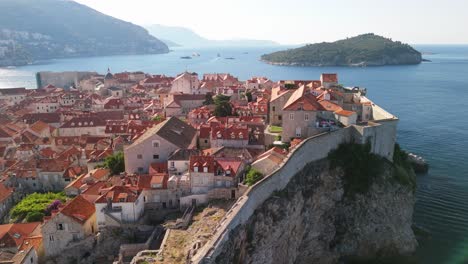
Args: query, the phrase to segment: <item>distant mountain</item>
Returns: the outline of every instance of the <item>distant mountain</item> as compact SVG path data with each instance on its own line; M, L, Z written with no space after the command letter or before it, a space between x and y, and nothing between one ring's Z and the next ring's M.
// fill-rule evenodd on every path
M43 59L83 56L94 56L124 54L134 54L165 53L169 51L167 45L151 35L142 27L108 16L81 4L68 0L0 0L0 65L19 65L36 60Z
M274 41L266 40L252 40L248 39L232 40L210 40L203 37L199 35L190 29L182 27L177 27L167 26L157 24L153 25L145 26L151 34L160 38L172 41L182 46L189 47L221 46L265 46L280 45Z
M303 47L276 52L264 55L260 58L264 61L272 64L285 65L308 66L373 66L390 65L417 64L421 63L422 59L421 53L416 50L409 45L370 33L330 43L325 42L314 44L309 44Z
M170 40L160 38L161 41L165 43L168 47L180 47L181 45Z

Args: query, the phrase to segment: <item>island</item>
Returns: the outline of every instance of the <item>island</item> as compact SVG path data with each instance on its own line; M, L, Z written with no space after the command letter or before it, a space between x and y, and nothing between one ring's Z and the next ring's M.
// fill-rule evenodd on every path
M418 64L422 62L422 54L409 45L370 33L332 42L326 42L311 44L298 48L275 52L270 54L266 54L261 57L261 60L267 63L278 65L303 66L373 66Z
M108 16L79 3L72 1L40 0L35 1L23 0L2 0L0 4L0 9L3 13L0 17L0 66L20 66L38 61L58 58L96 56L132 54L156 54L169 52L168 46L157 38L149 34L147 30L137 25Z

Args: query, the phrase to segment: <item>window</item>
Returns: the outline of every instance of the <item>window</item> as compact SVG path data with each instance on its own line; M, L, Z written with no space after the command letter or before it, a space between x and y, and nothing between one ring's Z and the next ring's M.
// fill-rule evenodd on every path
M52 235L49 236L49 241L54 241L54 236Z
M194 167L194 172L198 172L198 167Z
M208 172L208 167L204 167L203 169L205 173Z
M275 112L275 106L273 106L272 109L273 112Z
M137 159L142 159L142 154L137 154Z
M160 142L158 141L153 141L153 147L155 147L156 148L160 146Z
M58 224L57 226L57 230L64 230L64 228L63 224Z
M290 113L289 115L289 119L292 120L294 120L294 113Z
M204 143L206 143L207 145L208 141L207 138L206 140L205 138Z
M281 121L282 119L282 115L278 115L278 120Z
M296 130L296 137L301 137L302 135L301 131L302 132L301 130L303 130L299 127L297 127Z
M154 154L156 155L153 155L153 159L159 159L159 155L158 154Z
M143 172L143 168L142 167L138 167L138 172L141 172L139 173Z
M175 162L173 161L170 162L170 167L174 167L175 166Z
M309 121L309 115L307 112L304 116L304 120L307 121Z

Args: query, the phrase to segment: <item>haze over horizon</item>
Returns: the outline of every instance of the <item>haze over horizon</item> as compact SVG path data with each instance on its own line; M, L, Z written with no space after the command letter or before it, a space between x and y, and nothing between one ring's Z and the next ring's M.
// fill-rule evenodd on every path
M468 34L460 34L460 25L468 25L468 17L464 13L468 8L468 2L461 0L416 0L412 1L398 0L389 1L357 0L350 1L340 0L289 0L286 6L282 0L263 0L251 1L247 0L227 1L205 0L196 1L176 0L168 1L130 0L74 0L108 15L140 25L162 24L168 26L177 26L189 28L204 37L215 40L230 39L256 39L271 40L284 44L296 44L332 41L365 33L373 33L411 44L468 44Z

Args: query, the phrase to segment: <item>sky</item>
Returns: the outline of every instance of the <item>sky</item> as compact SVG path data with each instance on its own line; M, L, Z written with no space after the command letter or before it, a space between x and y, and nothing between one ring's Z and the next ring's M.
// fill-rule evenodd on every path
M157 24L187 27L204 37L211 39L258 39L273 40L283 44L299 44L332 41L365 33L374 33L410 44L468 44L468 14L468 0L75 0L104 13L139 25Z

